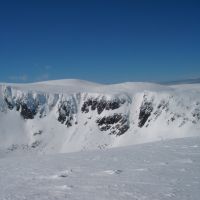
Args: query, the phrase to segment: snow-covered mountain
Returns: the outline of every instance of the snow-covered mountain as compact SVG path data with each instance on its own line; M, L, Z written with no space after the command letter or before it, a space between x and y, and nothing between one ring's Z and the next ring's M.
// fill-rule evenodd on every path
M0 147L10 149L8 150L20 149L35 150L48 153L53 152L66 152L100 148L107 148L146 142L168 138L173 138L199 135L200 125L200 84L171 85L169 86L150 83L126 83L110 85L104 85L78 80L60 80L27 84L12 84L4 83L0 84Z

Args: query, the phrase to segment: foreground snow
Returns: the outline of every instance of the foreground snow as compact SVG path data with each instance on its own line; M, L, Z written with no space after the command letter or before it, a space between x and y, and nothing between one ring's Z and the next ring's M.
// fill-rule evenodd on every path
M0 200L53 200L57 199L84 200L124 199L137 200L163 200L167 199L186 200L199 200L200 192L200 137L194 137L192 138L184 138L125 147L101 151L94 151L64 154L42 155L33 154L29 152L20 153L19 151L10 152L0 151Z

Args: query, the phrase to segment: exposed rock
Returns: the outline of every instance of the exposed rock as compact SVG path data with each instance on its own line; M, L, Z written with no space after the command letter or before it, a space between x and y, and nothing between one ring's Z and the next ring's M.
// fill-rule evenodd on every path
M145 97L144 95L144 99L140 108L139 118L139 122L138 125L140 128L143 127L146 122L150 116L153 110L153 106L152 101L148 101Z
M34 133L33 136L42 135L43 131L42 130L38 130L40 131Z
M33 119L34 117L37 113L37 106L35 105L33 106L32 104L32 108L28 107L28 105L24 103L23 103L20 105L21 109L20 108L21 112L20 112L22 117L25 119Z
M121 135L125 133L129 128L129 126L128 117L125 115L115 113L114 115L109 116L101 118L100 118L96 121L101 131L105 131L110 130L110 134Z
M194 110L192 113L193 118L194 117L196 121L199 121L200 119L200 107L195 109Z
M81 110L83 112L88 113L90 108L94 111L95 110L97 110L98 114L100 114L104 111L102 110L113 110L118 109L121 105L125 103L125 100L123 100L115 99L111 101L103 99L93 99L91 98L89 99L83 103Z
M5 101L9 109L12 110L14 107L12 103L5 97L4 96L4 101Z
M12 110L15 108L16 108L16 110L20 112L21 116L25 119L33 119L34 117L37 113L38 106L36 101L32 99L29 100L31 101L23 102L23 100L19 100L15 102L11 102L5 97L4 99L9 109Z
M12 144L11 147L8 148L8 151L14 151L18 149L18 145L16 144Z
M31 147L34 148L38 147L41 143L42 142L37 140L31 144Z
M169 102L164 100L162 100L158 105L155 112L153 114L155 115L155 119L156 119L160 116L163 111L167 112L168 110Z
M74 106L72 101L63 101L65 102L61 102L59 107L58 110L58 121L62 123L62 124L66 123L64 124L68 126L66 127L68 127L72 126L73 116L76 112L75 106Z

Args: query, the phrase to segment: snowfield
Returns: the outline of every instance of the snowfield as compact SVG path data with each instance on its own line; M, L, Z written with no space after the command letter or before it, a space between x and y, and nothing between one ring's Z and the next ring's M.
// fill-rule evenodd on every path
M200 194L200 137L187 138L170 140L111 149L107 150L88 151L73 153L45 155L39 155L34 152L18 151L5 151L5 149L0 151L0 200L62 200L66 199L75 200L167 200L199 200Z
M200 200L200 84L170 85L162 85L150 83L126 83L110 85L103 85L74 79L68 80L51 81L29 84L12 84L4 83L0 84L0 200L62 200L66 199L75 200L173 200Z

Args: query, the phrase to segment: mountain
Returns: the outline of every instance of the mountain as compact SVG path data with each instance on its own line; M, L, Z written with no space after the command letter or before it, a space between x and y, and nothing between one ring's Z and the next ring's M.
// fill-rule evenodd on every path
M152 83L134 83L130 82L110 85L105 85L79 80L70 79L66 80L49 81L29 84L12 84L4 83L0 84L0 148L8 149L9 151L20 150L36 151L44 153L68 152L93 149L102 149L141 143L170 138L186 137L199 135L200 125L200 84L161 85Z

